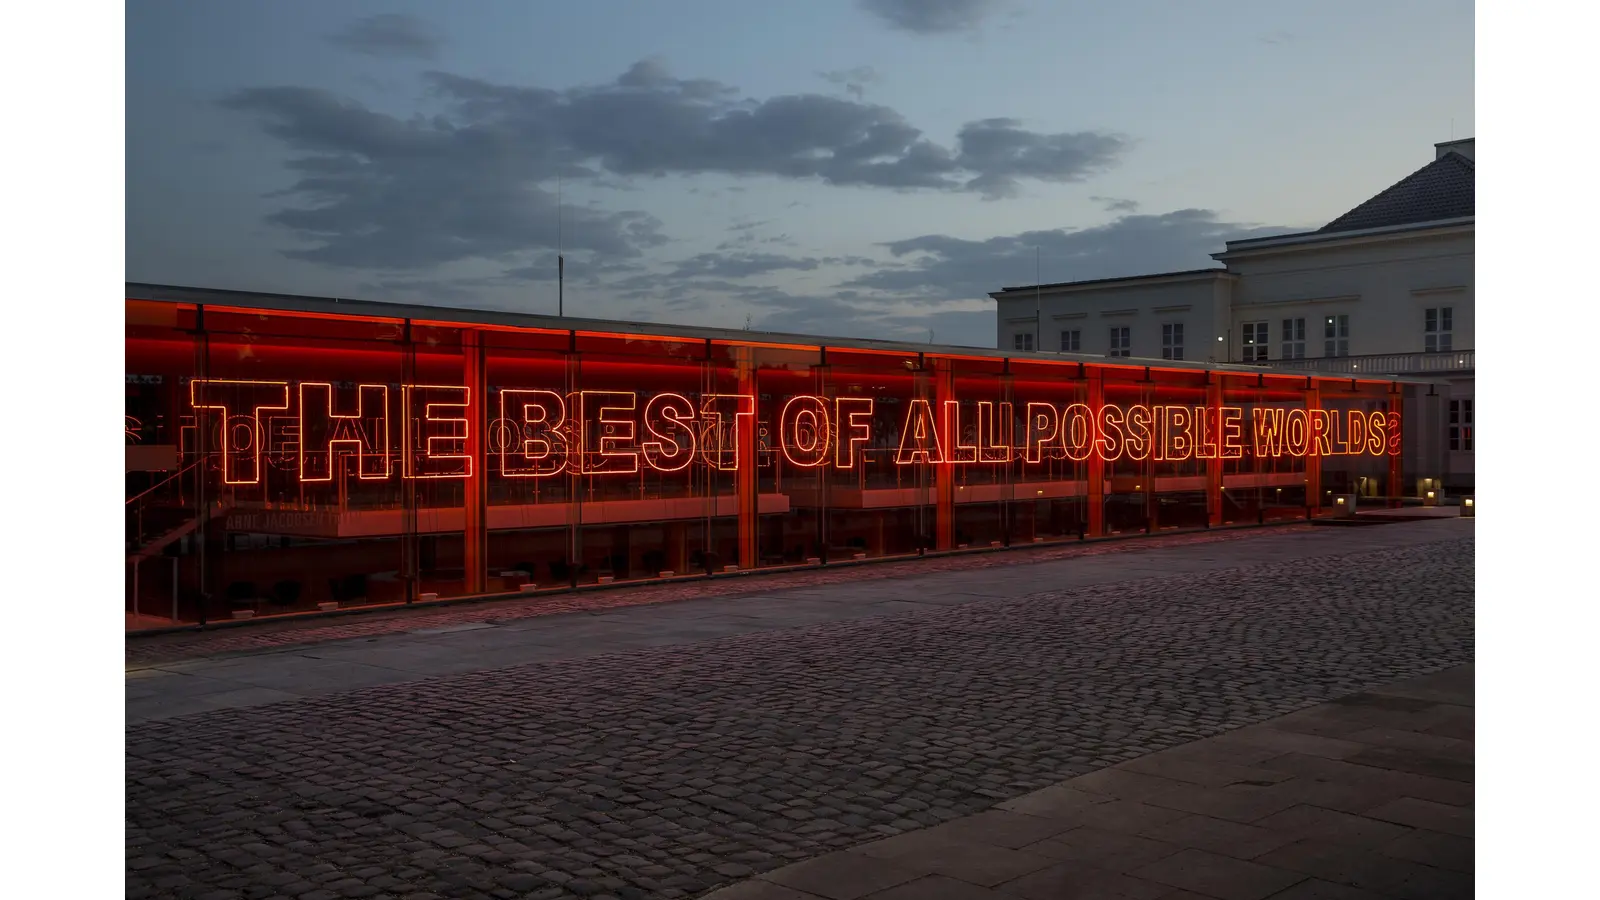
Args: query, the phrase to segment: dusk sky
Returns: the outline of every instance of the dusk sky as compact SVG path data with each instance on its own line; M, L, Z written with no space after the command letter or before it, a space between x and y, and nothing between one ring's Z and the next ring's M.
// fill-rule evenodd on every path
M558 179L560 175L568 315L828 334L993 345L994 319L987 292L1034 281L1036 246L1046 283L1206 266L1227 239L1319 227L1432 159L1432 143L1474 135L1474 4L1457 0L1340 3L991 0L673 0L472 0L465 2L145 0L127 6L127 280L555 313Z

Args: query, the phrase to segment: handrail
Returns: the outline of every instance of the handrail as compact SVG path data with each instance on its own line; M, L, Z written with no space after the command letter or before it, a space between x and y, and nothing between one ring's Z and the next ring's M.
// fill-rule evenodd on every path
M159 482L127 500L124 506L129 506L173 481L199 465L204 461L203 457L195 460L163 479Z
M1335 373L1374 374L1394 374L1424 372L1471 372L1475 366L1474 350L1456 350L1454 351L1411 352L1335 357L1312 357L1270 360L1267 364L1276 367Z

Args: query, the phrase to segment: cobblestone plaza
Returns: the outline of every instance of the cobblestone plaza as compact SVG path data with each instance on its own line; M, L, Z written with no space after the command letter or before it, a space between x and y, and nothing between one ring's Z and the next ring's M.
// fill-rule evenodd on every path
M1285 533L1085 559L1030 560L1025 552L1003 567L814 588L749 585L750 593L528 620L527 641L546 630L579 628L591 647L500 666L516 640L490 641L491 628L427 639L481 662L477 670L405 677L363 688L324 687L301 696L184 714L131 716L127 734L127 896L157 898L691 897L788 864L975 814L1055 783L1392 682L1473 661L1473 541L1470 521L1450 521ZM331 665L343 647L374 655L413 635L372 633L203 669L163 671L161 685L234 666ZM694 630L683 617L699 609L745 625ZM866 615L844 616L826 592L878 603ZM129 672L130 711L146 680Z

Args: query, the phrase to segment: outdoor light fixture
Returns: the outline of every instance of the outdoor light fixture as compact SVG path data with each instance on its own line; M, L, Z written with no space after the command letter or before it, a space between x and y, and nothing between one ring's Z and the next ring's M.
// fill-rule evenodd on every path
M1475 517L1474 499L1471 497L1464 497L1460 509L1460 516L1465 517Z
M1336 503L1339 505L1345 505L1345 498L1341 496L1337 498Z
M1464 507L1473 507L1474 503L1473 498L1464 498Z

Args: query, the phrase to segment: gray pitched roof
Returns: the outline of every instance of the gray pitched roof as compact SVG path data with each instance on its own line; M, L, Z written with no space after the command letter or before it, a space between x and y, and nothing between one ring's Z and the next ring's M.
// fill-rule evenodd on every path
M1474 162L1458 153L1448 152L1320 229L1318 233L1346 232L1474 216Z

